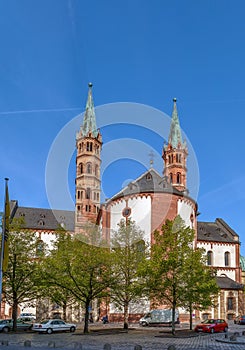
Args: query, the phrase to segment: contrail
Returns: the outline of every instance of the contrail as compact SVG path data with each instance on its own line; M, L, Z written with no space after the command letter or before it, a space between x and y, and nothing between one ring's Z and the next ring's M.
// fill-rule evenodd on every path
M32 113L49 112L55 112L68 111L77 110L81 110L81 107L76 107L72 108L68 108L52 109L42 109L30 110L26 110L12 111L0 112L0 115L20 114L25 113Z

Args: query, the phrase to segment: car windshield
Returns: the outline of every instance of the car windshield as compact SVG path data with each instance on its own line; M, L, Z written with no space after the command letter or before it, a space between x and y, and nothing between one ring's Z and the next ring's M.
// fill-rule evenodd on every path
M42 323L40 324L46 324L51 321L49 320L44 320L40 322Z
M6 322L6 320L0 320L0 324L5 324Z
M212 324L217 322L213 319L208 319L203 322L205 324Z

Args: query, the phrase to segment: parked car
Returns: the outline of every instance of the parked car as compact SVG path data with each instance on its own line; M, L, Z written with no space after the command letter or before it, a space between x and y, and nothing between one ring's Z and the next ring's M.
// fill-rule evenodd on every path
M234 319L234 323L241 325L245 325L245 315L241 315L243 316L238 316Z
M222 332L220 331L227 332L228 330L228 326L227 322L223 319L208 319L197 325L196 326L194 330L197 332L209 332L207 333Z
M40 333L46 333L50 334L54 332L59 332L66 331L75 332L76 328L76 325L74 324L67 323L62 320L58 319L52 319L48 320L45 320L39 323L34 323L32 329L34 331L36 331Z
M36 316L32 313L21 313L19 317L20 319L29 321L32 320L36 320Z
M6 333L12 330L13 328L13 320L11 319L2 319L4 320L0 320L0 331ZM17 319L17 330L25 330L23 331L31 330L32 328L32 323L29 323L24 321L20 319Z

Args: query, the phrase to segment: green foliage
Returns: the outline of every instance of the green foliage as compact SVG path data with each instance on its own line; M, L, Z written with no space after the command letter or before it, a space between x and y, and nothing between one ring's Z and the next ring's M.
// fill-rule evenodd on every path
M124 310L124 328L128 329L128 312L129 304L138 300L143 293L144 285L142 277L139 276L139 270L141 265L146 261L147 255L147 247L144 241L144 233L137 227L135 223L129 220L126 223L123 219L119 225L118 231L114 232L111 238L112 270L113 268L113 282L111 286L111 298L116 306Z
M184 307L192 311L192 307L198 308L205 307L212 304L211 295L217 292L215 281L212 277L212 273L208 270L200 250L194 250L193 246L194 242L194 230L186 226L179 215L173 221L167 220L163 226L161 232L155 231L154 236L155 244L152 245L151 254L151 258L145 266L143 270L143 275L147 277L150 296L156 305L167 305L173 310L172 321L172 333L175 333L174 319L176 307Z
M95 225L89 232L85 232L83 236L77 235L72 236L64 232L60 231L57 235L57 240L54 244L54 249L49 254L44 265L44 273L46 280L46 284L50 286L57 286L64 289L78 301L84 305L85 309L85 321L84 332L88 332L89 307L92 301L96 298L101 298L108 295L108 288L111 278L109 249L99 245L102 243L98 229ZM92 240L96 245L89 244Z
M216 271L207 265L206 257L204 256L205 250L203 249L193 249L190 253L186 260L184 276L185 286L185 290L182 296L182 306L189 312L190 318L190 329L192 329L192 310L204 310L211 306L214 307L215 305L215 298L219 292L219 288L216 282Z
M40 241L35 233L24 229L24 220L21 218L12 220L9 236L9 253L8 266L7 270L4 274L3 285L3 290L6 301L12 306L13 310L12 316L14 320L14 326L16 322L18 306L20 303L32 301L37 298L40 292L39 281L40 283L40 257L38 254L38 245Z

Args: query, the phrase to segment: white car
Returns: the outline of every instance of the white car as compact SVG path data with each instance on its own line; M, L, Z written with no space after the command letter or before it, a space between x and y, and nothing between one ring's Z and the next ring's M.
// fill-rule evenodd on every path
M19 317L20 319L29 321L37 319L36 318L36 316L32 313L21 313Z
M45 320L39 323L34 323L32 329L34 331L36 331L40 333L46 333L50 334L54 332L62 332L66 331L75 332L76 329L76 325L67 323L62 320L58 319L52 319L50 320Z

